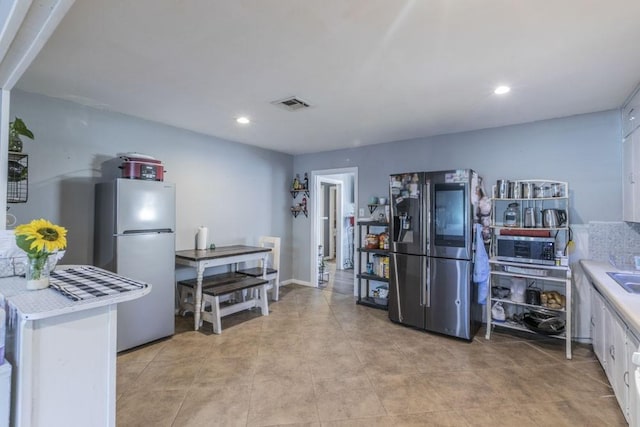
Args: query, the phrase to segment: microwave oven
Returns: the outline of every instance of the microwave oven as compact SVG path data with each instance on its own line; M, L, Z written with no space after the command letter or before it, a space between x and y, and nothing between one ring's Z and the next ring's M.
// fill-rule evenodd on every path
M524 236L498 235L496 238L496 259L500 260L534 264L538 264L555 265L555 239L551 237L534 237Z

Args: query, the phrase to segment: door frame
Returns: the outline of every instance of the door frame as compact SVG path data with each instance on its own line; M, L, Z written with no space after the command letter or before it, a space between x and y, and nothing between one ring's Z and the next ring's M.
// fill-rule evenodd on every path
M328 220L329 242L329 257L333 256L333 259L337 262L344 262L341 252L342 247L336 243L341 242L342 227L336 227L336 217L340 217L339 212L341 205L338 201L339 199L341 202L342 184L337 184L337 185L329 187L329 211Z
M330 215L324 216L327 206L324 200L325 195L322 189L323 184L329 184L329 190L333 186L341 197L343 181L335 179L329 178L325 175L319 175L317 181L319 182L315 194L319 195L315 198L318 202L315 214L314 216L316 220L316 228L315 235L317 240L316 247L316 268L318 263L317 258L317 249L320 242L324 240L324 231L331 230L330 223ZM338 245L335 258L336 260L336 265L341 262L342 256L341 245ZM342 201L340 198L340 202L336 208L336 215L340 217L342 216ZM341 240L342 236L341 226L337 232L336 240ZM331 235L329 235L330 241L331 239Z
M339 183L339 200L337 214L341 222L343 215L343 206L342 199L343 195L342 182L325 177L328 175L353 174L354 180L354 215L357 216L358 208L358 167L347 168L316 170L311 171L311 183L315 197L311 197L310 203L311 221L309 232L310 250L310 271L311 273L310 282L314 287L318 287L318 264L317 260L318 248L318 238L317 234L318 224L318 219L320 214L318 198L321 188L321 182ZM336 255L337 261L342 259L342 225L338 229L339 235L336 239L341 243L337 245ZM355 274L354 277L354 296L356 292ZM355 235L352 244L355 246ZM355 247L354 248L354 257L355 259ZM354 259L354 265L356 260Z

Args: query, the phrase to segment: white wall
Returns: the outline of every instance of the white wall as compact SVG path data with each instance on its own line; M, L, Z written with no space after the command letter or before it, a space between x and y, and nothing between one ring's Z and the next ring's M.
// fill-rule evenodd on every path
M463 168L473 168L484 178L486 191L498 179L516 179L543 178L570 182L570 217L573 223L585 224L591 221L620 221L622 217L622 180L621 171L622 159L621 128L619 110L608 111L505 127L405 141L394 142L358 148L295 156L294 169L298 171L358 167L359 175L358 206L365 207L371 195L382 195L388 192L388 175L398 172ZM309 220L300 217L293 225L293 246L297 255L309 252ZM309 280L310 274L309 257L298 257L294 267L293 276L302 280Z
M9 204L10 212L16 216L19 224L42 217L69 228L68 248L64 263L91 264L93 256L93 195L95 182L119 176L117 153L130 152L145 153L163 161L166 171L165 180L176 183L177 193L177 221L176 250L194 248L197 227L203 225L209 227L209 242L218 245L246 243L256 245L259 235L273 235L282 237L281 280L291 279L291 199L289 189L292 174L292 156L219 139L127 116L94 109L69 102L13 90L11 98L11 117L20 116L35 134L35 141L24 140L24 152L29 154L29 198L26 204Z

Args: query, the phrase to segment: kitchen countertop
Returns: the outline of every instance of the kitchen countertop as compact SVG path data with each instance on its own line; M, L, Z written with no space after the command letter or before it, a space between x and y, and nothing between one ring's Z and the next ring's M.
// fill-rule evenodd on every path
M623 289L620 285L607 275L607 272L622 271L612 266L610 263L582 259L580 263L590 278L592 282L618 313L626 322L628 327L631 328L636 336L640 336L640 294L636 294L630 293Z
M13 276L11 277L0 278L0 295L6 299L10 307L15 308L18 315L26 320L35 320L44 319L66 314L124 302L142 297L151 291L151 284L141 289L79 301L73 301L51 287L35 291L26 289L26 280L22 277Z

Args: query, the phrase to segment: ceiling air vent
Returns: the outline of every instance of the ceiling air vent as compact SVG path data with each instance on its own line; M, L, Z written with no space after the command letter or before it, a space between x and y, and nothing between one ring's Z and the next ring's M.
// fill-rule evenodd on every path
M290 111L294 111L311 107L309 103L299 98L295 97L290 97L283 99L274 101L271 103L275 105Z

